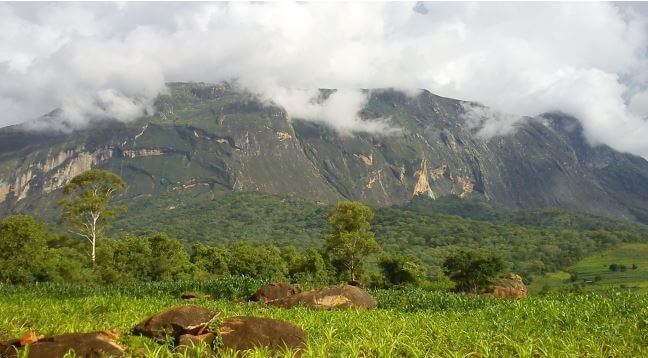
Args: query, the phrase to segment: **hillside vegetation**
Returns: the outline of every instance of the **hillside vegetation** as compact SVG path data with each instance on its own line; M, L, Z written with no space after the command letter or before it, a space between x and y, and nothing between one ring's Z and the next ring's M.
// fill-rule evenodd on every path
M404 207L376 208L372 226L378 241L385 252L413 254L428 265L432 274L439 272L442 261L450 253L459 249L472 249L477 248L496 253L503 258L509 269L527 276L565 269L585 257L625 242L640 242L648 240L648 227L639 224L553 209L539 209L512 211L483 200L465 200L454 197L447 197L436 200L416 200ZM207 191L171 192L155 198L143 197L128 201L129 211L116 219L113 233L117 236L127 233L142 235L162 231L183 242L189 247L191 243L228 244L244 240L255 244L292 245L300 250L321 247L326 228L326 217L332 206L310 202L295 198L252 192L214 193Z

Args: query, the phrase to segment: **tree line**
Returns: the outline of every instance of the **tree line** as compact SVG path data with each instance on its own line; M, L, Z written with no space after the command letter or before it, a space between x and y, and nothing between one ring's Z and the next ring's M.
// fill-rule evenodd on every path
M275 281L290 281L317 285L362 279L367 284L382 285L415 284L427 279L427 270L419 260L410 255L382 254L377 259L378 271L369 276L365 270L368 255L379 253L380 249L366 223L359 224L365 229L356 232L352 224L338 222L356 218L355 211L370 212L369 208L357 202L342 202L331 215L331 232L323 240L323 247L319 249L312 248L302 251L293 246L278 247L270 244L259 245L243 242L227 245L211 245L196 243L187 249L180 241L162 233L141 236L127 235L118 239L103 237L98 240L85 242L64 233L49 231L46 224L26 215L13 215L0 220L0 281L7 284L21 284L37 282L68 282L114 284L142 281L160 281L216 278L230 276L244 276ZM351 212L348 217L341 219L336 216Z
M370 224L383 253L400 253L415 256L429 268L433 276L443 274L443 263L447 256L457 251L477 248L496 253L504 262L506 267L527 279L533 276L566 269L583 258L626 242L648 242L648 227L631 222L601 218L554 209L517 211L513 214L487 215L490 209L486 204L465 208L475 200L443 197L433 201L416 200L418 207L373 207L374 216ZM327 218L333 206L309 202L293 197L286 197L256 192L239 192L215 193L206 189L200 195L195 192L167 192L155 197L137 198L129 201L129 212L118 215L115 219L111 235L123 236L129 233L141 234L162 231L190 246L195 241L211 244L230 244L241 241L248 241L253 244L274 244L281 247L294 245L301 251L311 248L322 248L322 239L328 233Z

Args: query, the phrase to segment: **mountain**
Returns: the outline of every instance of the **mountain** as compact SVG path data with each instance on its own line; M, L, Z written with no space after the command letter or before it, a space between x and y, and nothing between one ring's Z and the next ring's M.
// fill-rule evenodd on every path
M166 193L195 193L201 195L217 195L233 191L256 191L299 198L327 204L343 199L360 200L375 206L405 205L415 197L441 198L450 194L464 198L479 197L508 208L559 208L648 223L648 162L642 158L617 152L606 146L590 147L577 120L562 114L552 113L518 122L513 133L487 138L478 134L479 128L464 118L469 103L437 96L425 91L414 97L389 89L367 91L369 100L361 114L361 118L387 118L396 132L342 135L321 123L288 118L287 112L229 84L173 83L168 85L168 94L158 96L154 114L132 122L102 121L72 133L28 130L23 126L0 128L0 212L39 212L46 216L52 209L60 188L73 176L95 166L119 173L129 186L122 200L154 199ZM330 93L322 90L323 99Z

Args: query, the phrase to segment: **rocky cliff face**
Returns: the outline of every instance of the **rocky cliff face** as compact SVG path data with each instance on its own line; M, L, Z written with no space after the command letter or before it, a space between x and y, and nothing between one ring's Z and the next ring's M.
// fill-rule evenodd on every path
M127 124L106 122L72 134L31 132L18 127L0 129L0 207L4 212L31 210L51 202L49 198L73 176L92 167L100 167L121 174L129 184L127 196L151 195L165 191L207 189L214 191L255 190L284 195L293 195L316 201L329 202L347 198L382 206L405 203L413 197L422 195L434 198L452 194L464 197L479 195L511 207L557 207L648 222L648 162L639 157L618 153L606 147L591 148L585 141L576 120L555 114L525 120L509 135L484 138L476 134L477 130L464 119L465 103L424 92L413 98L392 90L371 91L369 101L362 114L366 118L390 118L391 125L400 129L395 133L342 136L324 125L289 118L283 109L263 103L226 85L171 84L170 95L159 96L156 115Z

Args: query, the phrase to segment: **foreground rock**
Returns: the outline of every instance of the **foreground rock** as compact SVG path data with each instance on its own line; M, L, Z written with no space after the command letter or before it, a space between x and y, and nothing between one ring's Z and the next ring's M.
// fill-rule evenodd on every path
M252 295L251 300L265 303L279 299L285 298L301 292L301 287L297 284L275 283L271 283L260 288L257 292Z
M121 346L114 342L116 336L108 332L96 332L94 333L74 333L42 338L34 342L30 342L24 348L14 347L9 347L2 356L13 357L17 357L15 348L19 348L19 351L28 348L28 358L57 358L66 356L68 352L73 351L75 357L121 357L125 351Z
M512 273L504 273L499 280L492 284L489 290L490 295L496 298L512 298L516 299L521 298L528 298L529 296L528 289L524 283L522 277L516 274Z
M216 337L215 333L211 332L198 335L185 334L181 335L176 339L175 346L193 346L198 345L205 344L210 347L211 347Z
M218 317L218 312L213 310L193 305L187 305L185 306L175 307L158 313L148 318L139 324L134 328L134 333L139 334L159 340L163 341L169 336L176 338L185 334L196 335L200 335L208 331L208 326Z
M283 321L265 318L253 317L231 317L225 320L217 330L222 340L222 347L227 349L242 350L251 349L255 347L266 347L274 351L279 351L287 348L297 351L300 356L302 350L306 348L307 342L307 334L302 329L291 324Z
M176 348L176 352L181 354L185 356L196 356L192 351L192 347L204 345L205 349L201 351L200 357L211 357L215 356L213 345L216 338L216 334L212 332L208 332L200 335L195 335L187 334L181 335L176 338L175 344Z
M296 294L280 299L267 302L269 304L285 308L289 308L301 305L316 309L362 308L367 309L373 308L377 305L377 301L369 294L358 287L347 285L340 285L327 287L320 290L309 291Z

